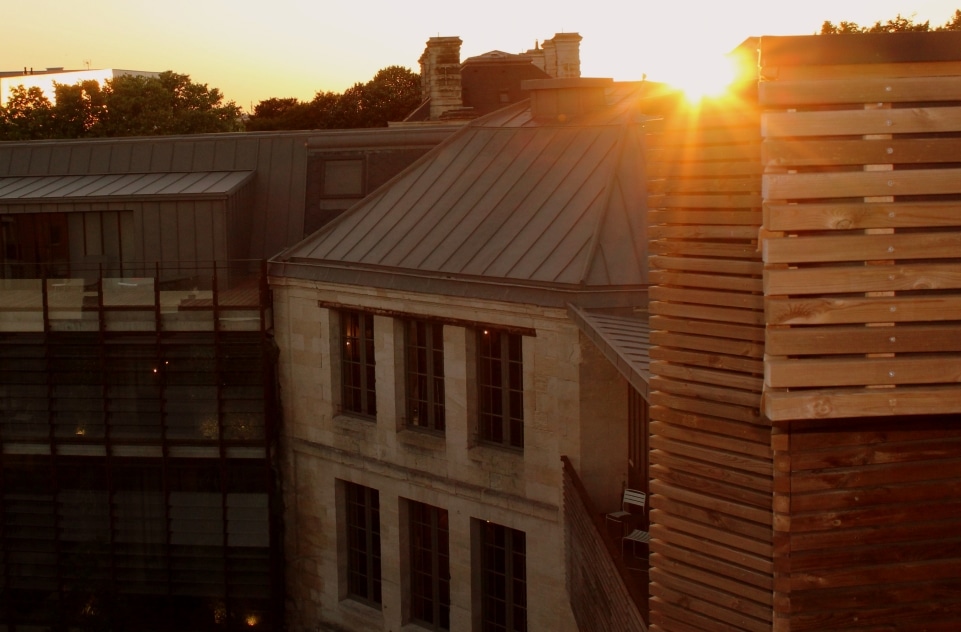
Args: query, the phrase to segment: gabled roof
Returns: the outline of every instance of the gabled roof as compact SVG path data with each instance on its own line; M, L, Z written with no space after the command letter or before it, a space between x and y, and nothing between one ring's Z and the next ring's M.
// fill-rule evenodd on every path
M252 177L254 171L195 171L191 172L174 172L84 175L18 176L0 177L0 203L18 203L83 200L88 202L101 199L178 198L224 197L234 192Z
M607 108L559 122L539 120L532 114L529 101L513 105L467 125L404 172L330 224L274 259L274 274L454 294L494 296L527 302L544 302L550 293L567 295L547 300L558 305L578 301L571 292L608 302L616 295L634 294L647 284L642 139L636 106L641 84L610 84Z

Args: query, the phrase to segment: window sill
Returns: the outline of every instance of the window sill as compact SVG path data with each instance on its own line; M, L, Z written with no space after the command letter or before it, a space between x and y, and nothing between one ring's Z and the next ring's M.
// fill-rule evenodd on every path
M333 421L334 425L340 428L347 429L353 429L366 430L376 427L377 421L375 417L367 417L350 413L342 413L334 416Z
M524 458L524 449L495 443L483 442L478 442L471 446L468 451L469 456L476 460L488 460L492 458L509 459L515 459L522 462Z
M382 626L383 616L382 605L356 596L348 595L340 600L339 605L342 608L350 612L351 615L364 618L372 623L379 622Z
M405 427L398 432L398 441L406 447L419 449L427 451L440 451L446 449L446 435L442 432L434 431L413 427Z

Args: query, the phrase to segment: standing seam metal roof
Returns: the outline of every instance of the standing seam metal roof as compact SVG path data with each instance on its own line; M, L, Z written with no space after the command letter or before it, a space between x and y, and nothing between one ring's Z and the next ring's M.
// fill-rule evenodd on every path
M186 197L225 196L234 192L251 178L254 171L209 171L119 174L41 176L18 176L0 177L0 203L19 203L58 200L72 200L98 198L120 198L166 196Z
M527 102L511 106L467 125L396 178L303 242L278 256L275 261L373 269L394 269L434 276L486 278L509 282L578 286L639 287L647 284L646 268L642 136L631 97L640 92L636 83L632 89L613 83L609 108L562 123L534 120ZM298 276L288 265L284 274Z

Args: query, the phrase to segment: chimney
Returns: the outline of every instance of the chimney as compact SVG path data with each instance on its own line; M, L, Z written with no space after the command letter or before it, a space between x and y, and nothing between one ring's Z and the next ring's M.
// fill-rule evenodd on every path
M582 37L576 33L557 33L551 40L545 41L545 54L548 42L551 43L553 51L553 65L548 64L548 73L557 78L575 78L580 77L580 68L579 47Z
M607 106L606 89L614 83L611 78L567 78L565 79L538 79L522 81L521 88L530 92L531 110L534 119L545 121L567 122L581 115L599 110Z
M430 112L430 120L437 120L444 112L462 107L462 91L460 69L460 49L462 42L459 37L434 37L429 39L424 53L420 59L422 88L422 97L431 99Z

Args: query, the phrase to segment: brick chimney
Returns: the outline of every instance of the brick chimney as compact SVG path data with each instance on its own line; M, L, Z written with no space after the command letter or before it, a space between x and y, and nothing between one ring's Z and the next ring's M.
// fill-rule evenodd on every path
M520 88L530 91L532 117L541 121L549 121L566 122L584 114L599 110L607 106L606 91L614 82L609 78L567 78L563 79L538 79L523 81Z
M426 48L420 59L422 91L422 97L430 99L430 120L437 120L444 112L463 107L460 68L460 48L463 41L458 37L433 37L428 40Z
M553 38L544 41L542 48L544 56L544 64L543 69L551 76L557 78L575 78L580 77L579 45L582 38L578 33L557 33Z

